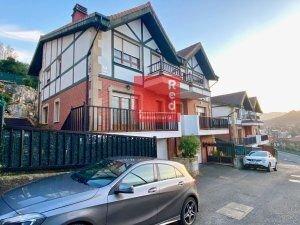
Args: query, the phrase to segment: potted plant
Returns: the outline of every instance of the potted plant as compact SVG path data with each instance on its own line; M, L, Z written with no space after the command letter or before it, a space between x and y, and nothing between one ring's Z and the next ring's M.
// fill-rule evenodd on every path
M197 157L196 157L198 150L200 146L200 142L199 137L193 136L185 136L181 138L179 148L182 152L182 162L186 167L191 174L193 175L197 175L199 174L198 161Z

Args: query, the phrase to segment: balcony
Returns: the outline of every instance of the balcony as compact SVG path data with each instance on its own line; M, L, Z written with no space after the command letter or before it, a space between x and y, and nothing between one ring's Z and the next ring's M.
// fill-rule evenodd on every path
M252 146L257 147L259 145L264 145L269 143L268 136L269 135L263 135L257 134L259 135L253 135L242 138L238 138L233 140L234 143L238 145Z
M107 133L112 132L116 133L127 132L171 131L179 131L179 118L178 114L174 113L162 112L144 112L133 110L108 107L92 106L84 105L72 109L64 125L64 129L76 131L86 131L103 132Z
M184 69L163 61L159 61L149 66L149 74L151 79L154 76L164 75L169 76L174 76L180 79L181 81L180 85L181 91L181 98L193 98L206 97L210 96L210 93L208 85L206 80L203 74L194 71L192 74L190 73L183 72Z
M264 135L257 135L257 141L258 145L265 145L269 143L269 140L268 135L262 134Z
M203 117L196 115L182 115L181 118L182 131L183 135L212 135L225 134L229 134L228 121L229 120L225 117Z
M258 115L255 115L248 114L244 115L241 119L241 125L244 126L256 126L263 125L263 122Z
M250 136L242 138L237 138L233 139L233 142L237 145L252 146L257 145L257 141L256 136Z
M224 117L202 117L202 115L199 119L200 128L203 129L227 129L229 124L228 123L228 119Z

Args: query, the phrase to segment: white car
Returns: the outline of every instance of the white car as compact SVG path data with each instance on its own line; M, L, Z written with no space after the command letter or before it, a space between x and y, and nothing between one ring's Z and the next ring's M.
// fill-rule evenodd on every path
M270 172L272 168L275 171L277 171L277 160L276 158L272 156L272 154L267 151L262 151L258 150L260 151L251 151L249 154L244 157L243 162L245 168L253 167L256 168L263 168Z

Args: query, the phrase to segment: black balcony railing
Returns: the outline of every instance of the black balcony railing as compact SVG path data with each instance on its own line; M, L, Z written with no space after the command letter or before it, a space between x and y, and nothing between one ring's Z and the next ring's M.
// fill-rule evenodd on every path
M223 117L205 117L201 116L199 117L200 129L217 129L228 128L228 119Z
M261 135L261 141L267 141L268 139L268 135Z
M251 137L237 138L233 139L233 142L238 145L243 145L247 146L248 145L252 145L257 143L256 136L249 136Z
M76 131L93 131L104 132L135 131L178 131L178 126L179 118L176 113L162 112L144 112L133 110L108 107L92 106L84 105L76 108L72 108L69 116L65 124L64 129Z
M249 145L256 144L257 140L256 141L256 136L252 136L250 137L245 137L244 140L244 145Z
M180 68L169 63L163 61L159 61L155 63L150 65L149 68L149 74L153 74L157 73L161 74L164 72L168 73L169 74L177 76L181 78L183 82L193 84L200 86L203 86L204 84L204 76L200 73L194 71L193 73L188 73L182 72Z
M159 61L155 63L154 63L149 66L149 73L151 74L159 72L165 72L169 73L173 75L180 76L181 78L181 72L180 68L173 65L169 63L163 61Z

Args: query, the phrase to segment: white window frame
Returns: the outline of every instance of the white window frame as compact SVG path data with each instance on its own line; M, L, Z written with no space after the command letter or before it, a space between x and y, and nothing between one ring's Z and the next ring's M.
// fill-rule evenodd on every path
M60 105L61 107L60 103L60 99L58 98L59 99L55 99L53 105L54 103L53 108L53 122L56 123L60 122L60 108L61 110ZM58 102L58 110L56 109L56 105Z
M41 123L44 124L48 124L49 120L49 104L44 104L46 105L42 106L42 116L41 114L42 119ZM47 120L46 120L44 111L46 107L47 109Z

